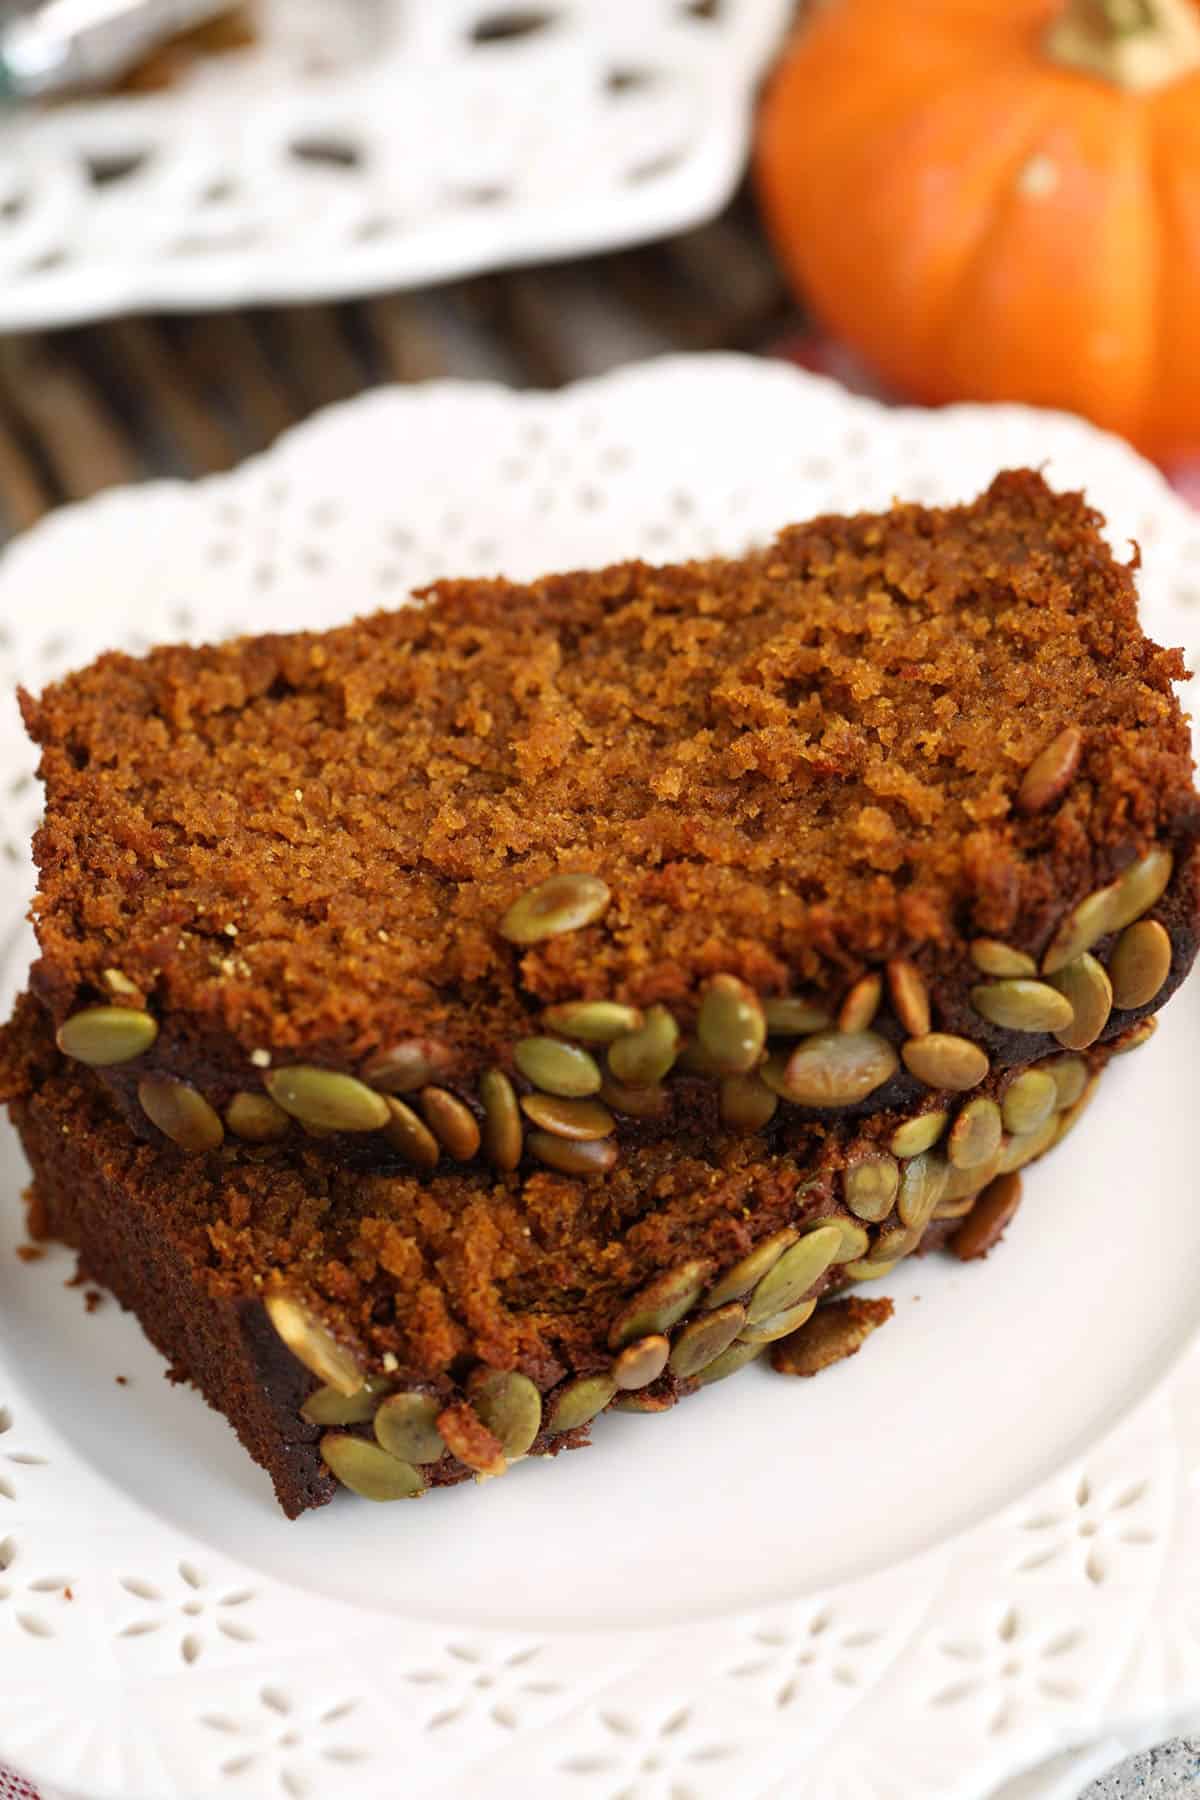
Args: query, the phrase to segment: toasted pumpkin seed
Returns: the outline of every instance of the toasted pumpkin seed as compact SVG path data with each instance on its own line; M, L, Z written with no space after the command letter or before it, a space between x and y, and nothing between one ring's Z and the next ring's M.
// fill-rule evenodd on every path
M281 1292L264 1296L263 1305L272 1326L292 1354L321 1381L347 1397L358 1394L366 1380L353 1353L335 1338L325 1325L302 1303Z
M831 1366L856 1354L871 1333L886 1321L891 1311L889 1302L872 1302L851 1299L837 1301L821 1306L810 1324L803 1327L789 1342L780 1345L772 1355L772 1366L779 1373L796 1376L811 1377Z
M662 1081L674 1065L679 1043L679 1029L667 1007L655 1005L647 1009L641 1027L616 1041L608 1050L608 1069L617 1082L631 1086L652 1086Z
M751 1133L761 1130L769 1123L777 1109L778 1097L754 1074L725 1076L720 1086L720 1116L723 1124L732 1130Z
M699 1076L709 1079L719 1079L724 1074L723 1070L697 1039L683 1039L676 1055L673 1067L674 1073Z
M581 872L555 875L531 887L510 905L500 921L499 932L508 942L524 947L582 928L597 921L607 909L612 896L607 884L596 875Z
M949 1112L938 1110L921 1114L899 1126L893 1134L889 1144L892 1154L898 1157L907 1157L917 1155L930 1148L941 1139L949 1121Z
M966 1091L976 1086L986 1078L990 1065L988 1057L980 1046L963 1037L944 1033L929 1033L923 1037L906 1039L901 1051L903 1062L910 1072L929 1087L957 1092Z
M280 1140L288 1134L291 1124L287 1114L264 1093L243 1091L234 1095L225 1112L225 1124L234 1135L247 1142L264 1143Z
M716 1309L731 1300L743 1298L770 1271L788 1247L797 1241L798 1233L790 1228L784 1228L763 1241L731 1267L712 1287L704 1298L703 1305L706 1310Z
M1148 1042L1158 1029L1158 1020L1156 1016L1148 1016L1137 1022L1113 1040L1110 1046L1113 1054L1124 1054L1137 1048Z
M828 1029L831 1023L830 1015L824 1008L796 996L778 996L764 1001L763 1006L769 1035L782 1037L801 1036Z
M870 1242L869 1234L863 1226L843 1215L832 1214L809 1220L806 1227L832 1227L839 1232L840 1246L833 1260L837 1264L857 1259L867 1254Z
M321 1440L321 1455L331 1472L340 1483L360 1497L375 1502L386 1502L417 1497L423 1493L425 1484L418 1470L409 1463L399 1460L368 1440L347 1433L332 1431L325 1434Z
M738 1340L745 1344L760 1346L774 1342L797 1329L811 1318L816 1306L816 1299L808 1299L797 1302L767 1317L744 1324Z
M834 1227L822 1226L808 1232L782 1254L769 1271L756 1285L746 1307L748 1321L752 1326L783 1312L798 1302L834 1262L841 1248L841 1232Z
M890 995L893 1009L906 1034L913 1037L924 1037L931 1030L931 1005L927 985L917 966L908 959L898 958L888 962L887 969Z
M1088 1065L1080 1056L1060 1056L1043 1061L1036 1065L1037 1072L1048 1074L1055 1084L1057 1109L1061 1110L1077 1102L1083 1092L1088 1080Z
M468 1383L468 1391L475 1413L500 1444L507 1460L512 1461L526 1455L540 1430L542 1418L542 1399L539 1389L531 1379L519 1371L476 1370Z
M92 1067L110 1067L133 1060L152 1048L158 1036L159 1026L152 1015L132 1008L96 1006L82 1010L66 1020L58 1029L55 1041L63 1055Z
M520 1163L523 1145L523 1130L516 1093L510 1078L501 1070L493 1069L485 1072L480 1081L480 1098L484 1113L482 1140L485 1154L493 1166L504 1172L513 1172Z
M293 1065L274 1070L264 1077L264 1083L271 1098L286 1112L303 1124L332 1131L369 1132L383 1129L389 1122L388 1100L366 1084L344 1073L309 1065Z
M1165 849L1156 848L1133 864L1116 881L1086 897L1064 921L1043 958L1043 973L1053 974L1075 960L1108 933L1121 930L1155 906L1168 886L1173 869L1173 855Z
M1062 798L1077 772L1083 744L1083 735L1079 728L1073 725L1065 728L1041 751L1026 770L1017 793L1016 806L1020 813L1030 815L1046 810Z
M578 1141L586 1141L607 1137L614 1131L616 1122L612 1113L599 1101L592 1099L577 1100L536 1093L521 1098L521 1109L534 1124L558 1137Z
M644 1415L657 1415L672 1409L675 1404L675 1396L669 1393L652 1394L643 1391L620 1394L613 1403L612 1411Z
M723 1353L739 1334L746 1321L745 1307L734 1301L700 1315L681 1329L671 1350L669 1364L671 1370L679 1379L691 1379Z
M897 1261L876 1261L871 1258L843 1266L844 1272L852 1281L860 1282L882 1278L891 1273L897 1265Z
M1099 1075L1091 1076L1079 1100L1072 1106L1058 1116L1056 1132L1053 1141L1054 1145L1059 1144L1070 1133L1091 1104L1099 1085Z
M996 939L980 938L970 943L969 952L972 962L981 972L994 977L1031 977L1037 974L1037 963L1033 957Z
M1005 1140L1001 1139L991 1157L975 1168L963 1169L949 1166L947 1181L934 1216L939 1216L942 1204L955 1202L965 1197L977 1194L996 1174L1005 1148Z
M997 1170L997 1174L1006 1174L1021 1168L1047 1150L1056 1141L1059 1125L1059 1115L1052 1115L1032 1132L1010 1138L1003 1148Z
M314 1390L301 1408L301 1416L311 1423L320 1426L341 1426L370 1421L388 1390L387 1380L372 1377L366 1380L356 1394L347 1396L334 1387L326 1385Z
M481 1132L475 1117L463 1101L447 1089L431 1086L420 1090L419 1105L426 1123L450 1156L459 1161L468 1161L478 1153L481 1143Z
M893 1225L880 1232L868 1261L877 1264L886 1264L889 1268L913 1252L920 1243L928 1217L915 1226Z
M1159 921L1144 920L1125 928L1114 948L1109 966L1114 1004L1121 1010L1131 1010L1146 1005L1154 999L1168 978L1172 961L1171 938Z
M374 1055L362 1068L362 1078L371 1086L381 1092L392 1094L406 1094L445 1078L452 1069L454 1058L448 1047L434 1039L414 1038L402 1041Z
M691 1310L702 1294L710 1271L710 1264L699 1260L690 1260L656 1277L624 1306L614 1320L608 1336L609 1348L618 1351L633 1340L654 1334L665 1334Z
M904 1226L917 1231L923 1230L939 1200L943 1197L948 1178L948 1163L940 1152L930 1151L908 1161L903 1167L897 1201L897 1211ZM880 1251L881 1235L872 1254L886 1255L886 1251Z
M608 1045L620 1037L640 1028L643 1022L643 1013L636 1007L606 1000L594 1000L563 1003L551 1006L543 1012L542 1021L548 1030L586 1043Z
M1005 1029L1024 1032L1058 1032L1070 1025L1073 1015L1070 1002L1062 992L1044 982L1022 978L1011 978L974 986L969 996L974 1009L992 1023Z
M515 1046L513 1054L516 1067L533 1085L548 1093L563 1097L586 1097L596 1093L601 1085L600 1070L591 1055L580 1047L552 1037L534 1036L520 1040Z
M1067 1049L1080 1050L1094 1043L1106 1026L1112 1009L1112 988L1107 972L1095 957L1086 952L1052 978L1054 985L1060 989L1072 1007L1073 1017L1068 1026L1055 1032L1056 1040Z
M959 1260L968 1261L985 1256L1000 1240L1019 1206L1022 1194L1021 1178L1015 1171L999 1175L979 1198L968 1219L950 1239L950 1245Z
M600 1089L600 1096L615 1112L642 1119L659 1119L668 1111L669 1097L661 1084L642 1086L630 1086L616 1081L606 1071Z
M545 1130L534 1130L529 1133L526 1140L528 1151L540 1162L559 1173L570 1175L589 1176L604 1174L616 1164L619 1154L617 1145L609 1138L573 1141Z
M780 1078L785 1097L797 1104L817 1108L838 1108L859 1103L888 1082L899 1066L895 1050L887 1040L870 1031L853 1032L823 1032L803 1040L786 1061Z
M1112 912L1110 929L1120 931L1150 910L1162 896L1170 882L1174 864L1173 854L1164 848L1156 847L1125 870L1118 883L1118 896Z
M871 1025L880 1006L882 995L882 977L873 972L861 978L853 984L843 1000L838 1016L838 1030L844 1033L865 1033Z
M224 1127L218 1113L198 1091L187 1083L165 1074L155 1073L143 1076L138 1085L138 1098L143 1112L161 1132L181 1149L196 1154L217 1150L224 1140Z
M671 1346L668 1337L663 1334L652 1334L629 1343L618 1353L612 1366L612 1377L618 1389L628 1391L640 1389L656 1381L666 1367Z
M712 1385L733 1374L761 1356L764 1345L739 1338L725 1351L702 1369L695 1378L701 1386Z
M1056 1081L1046 1067L1025 1070L1013 1080L1004 1092L1001 1105L1003 1126L1008 1133L1018 1135L1035 1130L1058 1106L1058 1091Z
M559 1390L551 1405L547 1428L556 1435L576 1429L589 1422L604 1410L617 1392L616 1384L608 1374L578 1378Z
M700 1045L723 1074L740 1074L752 1069L760 1057L766 1037L766 1021L762 1005L754 991L744 982L729 974L719 974L709 983L701 1001L697 1019L697 1035Z
M865 1157L847 1168L843 1175L843 1192L846 1204L855 1215L872 1223L878 1223L891 1211L900 1182L900 1170L895 1158L885 1153Z
M946 1198L937 1205L932 1216L934 1221L957 1220L967 1216L973 1208L979 1195L986 1183L981 1184L965 1196L952 1199Z
M400 1099L389 1096L387 1102L389 1117L384 1136L389 1145L418 1170L430 1171L435 1168L440 1158L440 1151L437 1139L413 1109Z
M978 1097L966 1104L958 1114L947 1141L947 1152L951 1164L960 1169L974 1169L989 1161L999 1150L1003 1133L1002 1109L995 1101L984 1097Z
M393 1456L417 1465L434 1463L446 1454L447 1446L435 1424L442 1405L435 1397L415 1390L393 1394L380 1405L374 1419L375 1435L381 1447Z

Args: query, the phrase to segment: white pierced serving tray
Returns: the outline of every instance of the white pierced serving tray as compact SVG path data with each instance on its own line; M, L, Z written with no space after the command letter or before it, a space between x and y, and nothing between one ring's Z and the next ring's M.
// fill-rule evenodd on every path
M678 232L718 212L744 168L755 88L791 17L791 0L349 0L256 0L262 39L254 48L198 62L178 87L162 93L80 100L17 114L0 129L0 331L60 325L124 311L328 299L435 282L497 266L591 253Z
M1085 1127L1027 1179L1026 1201L1001 1253L979 1266L910 1263L889 1280L898 1315L859 1357L808 1384L751 1369L660 1418L605 1418L593 1449L408 1506L373 1507L348 1497L289 1526L225 1425L189 1391L169 1387L135 1325L108 1301L88 1315L65 1252L19 1261L21 1157L6 1126L0 1143L0 1756L55 1791L105 1800L362 1800L515 1793L547 1800L1067 1800L1062 1763L1034 1778L1026 1772L1105 1731L1150 1729L1200 1699L1200 1351L1190 1350L1200 1298L1197 1105L1200 999L1192 986L1171 1003L1154 1043L1115 1065ZM339 621L441 573L533 573L632 555L661 559L742 547L811 512L972 495L1006 464L1043 463L1056 483L1084 485L1110 516L1113 544L1141 543L1146 624L1161 641L1200 647L1200 522L1130 450L1072 419L1014 408L892 412L782 365L724 356L670 359L548 397L462 383L384 391L318 417L231 478L119 492L53 517L10 549L0 570L0 1002L20 986L32 948L21 914L33 879L26 846L39 806L12 696L111 646Z

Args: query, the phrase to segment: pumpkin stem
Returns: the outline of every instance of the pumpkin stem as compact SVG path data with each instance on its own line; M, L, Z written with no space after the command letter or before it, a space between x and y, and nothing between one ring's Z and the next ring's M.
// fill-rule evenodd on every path
M1066 0L1062 11L1046 37L1046 51L1052 59L1070 69L1098 76L1129 92L1150 92L1200 69L1200 13L1192 0Z

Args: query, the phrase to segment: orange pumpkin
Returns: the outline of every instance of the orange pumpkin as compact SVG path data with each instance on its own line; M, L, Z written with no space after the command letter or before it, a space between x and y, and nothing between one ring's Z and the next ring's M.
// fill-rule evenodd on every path
M1200 8L1191 0L895 0L818 0L768 88L758 130L757 181L768 227L790 277L822 322L862 353L889 384L930 403L960 399L1017 400L1073 409L1123 434L1160 460L1200 451Z

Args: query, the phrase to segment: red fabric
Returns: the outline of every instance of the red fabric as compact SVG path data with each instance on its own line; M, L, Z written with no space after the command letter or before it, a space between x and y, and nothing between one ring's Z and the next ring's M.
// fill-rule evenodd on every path
M0 1767L0 1800L39 1800L36 1792L21 1779Z

